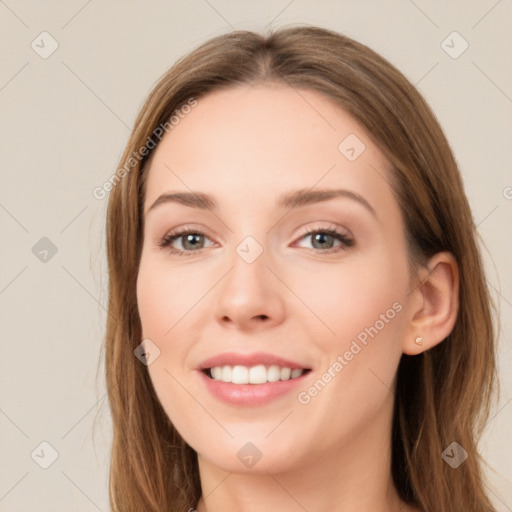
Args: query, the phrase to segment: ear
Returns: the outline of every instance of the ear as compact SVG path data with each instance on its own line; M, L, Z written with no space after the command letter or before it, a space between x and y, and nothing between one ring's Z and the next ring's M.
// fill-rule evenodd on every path
M425 267L421 268L419 272L419 280L410 295L410 319L406 336L403 343L403 353L410 355L416 355L433 347L444 340L451 332L455 324L459 308L459 275L457 263L453 255L448 252L441 252L433 256ZM416 343L417 337L421 337L420 344Z

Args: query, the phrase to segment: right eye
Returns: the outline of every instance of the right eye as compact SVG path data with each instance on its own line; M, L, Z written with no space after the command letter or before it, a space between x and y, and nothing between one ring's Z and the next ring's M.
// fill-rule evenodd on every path
M204 244L205 240L209 240L204 234L196 230L188 229L176 232L171 232L165 235L159 243L160 247L168 249L170 253L180 255L191 255L191 253L196 253L205 248ZM172 247L175 241L180 241L181 248Z

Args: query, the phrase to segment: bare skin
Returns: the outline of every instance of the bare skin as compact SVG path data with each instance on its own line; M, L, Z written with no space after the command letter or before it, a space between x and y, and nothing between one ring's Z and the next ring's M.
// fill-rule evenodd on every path
M203 499L189 506L201 512L252 512L264 510L302 511L387 512L415 510L400 500L391 478L391 429L395 375L402 353L416 355L442 341L453 327L456 318L458 277L453 257L445 252L437 255L416 275L410 272L401 211L389 184L389 164L364 130L348 114L319 93L305 90L298 92L286 86L244 86L207 95L158 145L150 171L145 202L144 241L137 285L138 304L144 335L160 349L160 356L147 368L161 404L180 434L198 454ZM310 370L295 389L262 404L237 405L220 400L210 392L198 367L205 359L227 352L246 354L262 352L297 361ZM291 208L277 205L282 195L297 190L344 189L341 196ZM150 209L159 196L168 192L208 193L219 205L204 209L167 200ZM260 459L249 468L239 453L248 442L258 448ZM185 227L197 234L191 246L186 235L174 239L165 247L160 246L165 235L175 235ZM352 133L364 144L348 150L339 150L339 144ZM263 250L250 264L240 254L257 251ZM337 231L340 237L325 235L325 228ZM414 342L419 334L424 340L421 346ZM325 386L314 388L319 379Z

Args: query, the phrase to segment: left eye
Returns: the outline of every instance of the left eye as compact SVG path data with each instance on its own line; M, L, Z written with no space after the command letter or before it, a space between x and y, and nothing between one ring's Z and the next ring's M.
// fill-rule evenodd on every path
M327 250L335 248L333 245L336 240L339 241L338 247L349 247L353 245L353 240L343 233L337 231L332 229L324 229L322 230L316 230L310 231L303 236L302 236L300 240L310 238L314 249L323 250Z

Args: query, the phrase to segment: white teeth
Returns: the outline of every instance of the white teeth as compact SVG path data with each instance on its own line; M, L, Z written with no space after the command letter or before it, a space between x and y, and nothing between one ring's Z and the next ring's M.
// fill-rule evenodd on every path
M293 369L291 372L291 379L296 378L301 376L303 372L303 370L299 369Z
M261 365L251 367L241 366L226 366L210 368L210 374L213 379L229 383L240 384L263 384L267 382L276 382L280 380L289 380L299 377L304 374L305 370L301 369L294 369L272 365L268 367Z
M228 383L232 381L232 367L228 366L224 366L223 368L222 366L221 380L224 382L228 382Z
M291 369L289 368L281 368L280 373L280 380L287 380L290 378L291 374Z
M232 371L231 382L235 384L248 384L249 382L249 371L247 367L241 366L234 366Z
M270 382L275 382L279 380L280 380L280 369L277 365L273 365L268 368L267 373L267 380Z
M249 373L249 382L252 384L262 384L267 382L267 371L265 365L259 365L250 368Z

